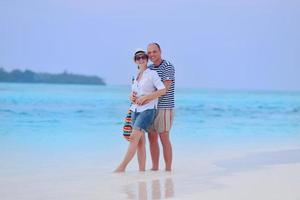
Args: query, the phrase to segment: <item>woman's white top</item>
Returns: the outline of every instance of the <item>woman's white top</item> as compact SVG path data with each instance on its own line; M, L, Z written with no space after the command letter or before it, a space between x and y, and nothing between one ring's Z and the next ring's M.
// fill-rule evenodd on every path
M146 95L148 95L157 90L165 89L165 85L164 85L156 71L148 69L146 69L143 73L139 81L135 80L133 81L132 88L132 92L136 92L136 94L137 98ZM132 105L129 110L140 112L150 109L157 108L158 98L157 98L143 105L132 104Z

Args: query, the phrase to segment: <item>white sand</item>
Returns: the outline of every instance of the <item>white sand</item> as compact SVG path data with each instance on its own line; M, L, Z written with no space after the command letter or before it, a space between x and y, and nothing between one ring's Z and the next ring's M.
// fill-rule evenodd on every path
M142 172L137 172L132 166L127 173L115 174L110 172L110 166L107 168L102 168L98 166L89 166L78 163L78 166L69 166L61 164L57 166L49 164L42 168L36 168L32 170L20 170L23 168L18 167L10 169L1 169L0 186L0 200L65 200L70 199L74 200L131 199L198 199L213 200L217 199L240 200L300 200L300 149L290 149L288 150L273 150L269 152L257 152L250 154L239 153L234 155L229 153L217 154L201 154L177 157L174 163L174 171L169 173L162 171L154 172L150 171Z
M284 165L278 165L255 170L251 171L241 172L223 176L212 178L211 187L206 187L204 190L203 187L196 187L197 183L193 183L195 190L184 193L178 193L174 199L196 199L215 200L219 199L242 200L254 200L252 199L261 200L300 200L300 164L286 164Z

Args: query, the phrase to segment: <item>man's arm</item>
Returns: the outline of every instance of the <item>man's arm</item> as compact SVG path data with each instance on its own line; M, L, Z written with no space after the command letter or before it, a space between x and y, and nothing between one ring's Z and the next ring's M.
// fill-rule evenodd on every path
M136 104L141 105L143 105L163 95L166 93L166 88L160 90L158 90L148 95L143 96L139 97L136 101Z
M171 86L172 82L172 80L167 80L162 83L165 85L165 89L163 89L164 91L159 90L149 95L143 96L139 98L138 99L135 103L137 103L139 105L143 105L150 102L152 100L161 96L165 95L167 91L168 91Z
M163 82L166 88L166 92L167 91L170 89L172 82L172 80L167 80L163 81Z

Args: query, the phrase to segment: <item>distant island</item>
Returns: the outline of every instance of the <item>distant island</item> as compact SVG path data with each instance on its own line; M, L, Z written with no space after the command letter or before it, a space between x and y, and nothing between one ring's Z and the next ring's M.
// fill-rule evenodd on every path
M65 72L59 74L41 73L34 72L30 70L24 70L24 71L17 69L15 69L9 72L7 71L2 67L0 67L0 82L5 82L26 83L47 83L68 84L78 84L99 85L106 85L106 84L103 79L97 76L91 76L81 75Z

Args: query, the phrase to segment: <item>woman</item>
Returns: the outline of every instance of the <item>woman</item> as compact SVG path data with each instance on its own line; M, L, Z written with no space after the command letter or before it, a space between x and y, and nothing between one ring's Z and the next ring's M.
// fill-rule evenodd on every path
M156 71L151 70L147 68L148 58L146 52L142 50L139 50L134 53L134 60L138 67L138 74L133 82L132 87L132 93L135 94L135 98L133 99L133 103L130 109L132 112L132 125L133 129L131 134L128 140L130 143L127 151L123 160L114 172L124 172L128 164L132 159L137 150L138 161L139 165L139 171L145 171L146 156L145 141L145 133L153 121L155 116L155 111L157 106L158 98L159 97L165 94L166 90L164 85L161 80Z

